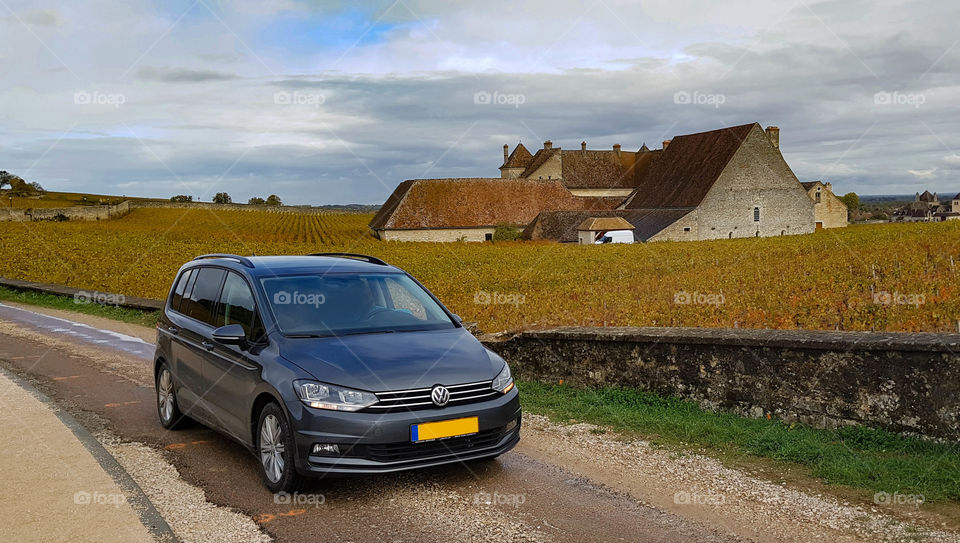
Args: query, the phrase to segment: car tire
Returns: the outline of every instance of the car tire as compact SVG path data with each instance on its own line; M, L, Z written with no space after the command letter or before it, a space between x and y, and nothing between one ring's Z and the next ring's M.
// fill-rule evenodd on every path
M160 365L156 374L156 378L155 387L156 391L158 415L162 426L167 429L171 430L175 430L183 426L187 417L181 412L177 401L176 390L172 375L167 365L164 361Z
M256 437L256 452L262 478L265 485L271 492L292 492L298 488L301 481L295 465L295 441L284 411L275 403L270 402L261 410L257 426Z

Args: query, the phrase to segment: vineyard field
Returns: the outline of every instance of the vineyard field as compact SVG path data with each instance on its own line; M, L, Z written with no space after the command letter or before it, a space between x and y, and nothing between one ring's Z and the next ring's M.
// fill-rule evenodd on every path
M197 254L216 252L265 255L341 251L371 254L405 269L426 284L451 309L486 332L565 325L618 326L687 326L798 329L912 331L957 331L960 308L960 221L931 224L884 224L857 226L800 236L624 245L584 246L534 242L452 243L447 244L384 242L373 239L366 225L373 215L345 213L307 214L199 209L141 208L120 219L95 222L58 222L4 223L0 232L0 276L61 284L85 289L162 299L178 267Z

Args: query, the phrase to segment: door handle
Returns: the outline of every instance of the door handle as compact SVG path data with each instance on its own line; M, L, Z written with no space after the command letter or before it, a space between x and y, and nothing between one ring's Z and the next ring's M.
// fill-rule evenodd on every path
M167 330L168 332L173 335L177 335L179 332L179 328L172 326L171 326L167 328Z
M205 341L204 340L201 344L202 347L209 351L213 349L215 344Z

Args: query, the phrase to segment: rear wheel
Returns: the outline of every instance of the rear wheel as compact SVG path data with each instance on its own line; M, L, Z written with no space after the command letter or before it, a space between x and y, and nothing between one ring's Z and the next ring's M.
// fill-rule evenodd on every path
M294 437L283 411L276 403L268 403L261 412L257 429L257 450L261 473L265 486L272 492L291 492L300 486L301 477L296 473L295 460L295 444Z
M183 424L185 417L180 410L177 401L176 392L173 380L172 375L166 363L161 363L156 379L156 389L158 413L162 427L173 430L179 427Z

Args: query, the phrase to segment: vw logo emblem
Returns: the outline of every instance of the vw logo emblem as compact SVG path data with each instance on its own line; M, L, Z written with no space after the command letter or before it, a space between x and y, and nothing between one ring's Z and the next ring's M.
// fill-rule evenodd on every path
M449 402L450 396L448 389L441 385L438 385L432 388L431 394L431 398L433 402L436 406L443 407Z

